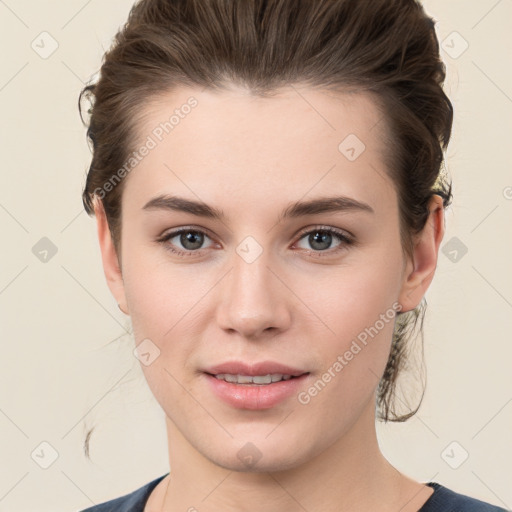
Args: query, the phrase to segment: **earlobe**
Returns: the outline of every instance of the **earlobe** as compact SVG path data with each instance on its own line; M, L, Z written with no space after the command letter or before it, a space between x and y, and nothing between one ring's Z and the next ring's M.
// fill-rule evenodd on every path
M97 233L101 254L104 273L109 288L117 303L119 308L123 313L128 314L122 273L117 253L114 245L104 209L101 200L97 200L94 205L95 215L97 223Z
M407 263L400 295L399 302L402 306L401 312L411 311L419 305L433 279L437 264L439 247L445 233L443 200L439 195L435 194L431 199L429 205L429 216L423 230L417 236L415 240L413 252L414 260Z

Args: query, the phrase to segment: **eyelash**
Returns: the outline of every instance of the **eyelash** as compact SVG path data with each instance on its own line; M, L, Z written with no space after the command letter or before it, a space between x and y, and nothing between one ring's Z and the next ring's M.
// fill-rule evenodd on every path
M303 249L309 254L313 253L315 257L319 257L332 256L344 250L349 246L355 243L353 238L342 231L335 228L324 226L317 226L312 229L308 228L300 232L298 242L306 236L317 232L330 234L337 238L341 243L333 249L328 249L323 251ZM167 242L179 234L192 232L205 235L210 238L206 232L200 229L189 227L184 227L168 233L157 239L157 242L163 244L165 249L181 257L201 254L202 249L194 250L177 250Z

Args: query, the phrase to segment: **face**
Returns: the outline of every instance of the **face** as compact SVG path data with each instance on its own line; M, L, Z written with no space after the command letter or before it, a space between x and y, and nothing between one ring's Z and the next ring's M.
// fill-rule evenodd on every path
M375 392L387 362L397 310L414 308L420 300L435 261L414 267L402 254L396 191L384 168L383 118L370 97L358 94L330 93L299 87L284 89L271 98L255 98L239 88L217 93L182 87L151 103L138 127L141 143L155 143L126 178L122 201L121 272L117 276L107 260L113 253L105 236L101 244L110 289L131 315L136 346L141 344L141 365L150 388L182 441L216 465L239 471L247 471L247 454L260 460L253 471L291 468L321 453L348 433L367 410L374 410ZM296 374L294 378L270 384L230 384L212 375L216 373L251 374ZM164 124L173 110L179 109L179 120L171 129ZM225 362L245 363L248 367L221 369L213 368ZM182 108L192 95L197 102L193 108ZM284 365L288 368L255 365L267 362Z

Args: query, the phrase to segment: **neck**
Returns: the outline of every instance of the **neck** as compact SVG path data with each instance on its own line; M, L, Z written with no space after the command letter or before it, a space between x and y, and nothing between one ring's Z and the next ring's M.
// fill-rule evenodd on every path
M341 512L357 511L418 510L417 505L423 502L432 491L400 474L383 456L379 448L375 429L374 404L370 402L364 412L347 432L332 445L314 457L290 469L265 472L243 472L221 467L199 453L182 435L171 420L167 419L169 454L171 469L170 475L162 481L158 501L155 497L147 511L200 510L207 512L217 512L231 510L250 512L264 508L269 512L280 512L284 509L291 512L334 510ZM418 501L418 494L423 491L424 500ZM417 504L410 509L411 500Z

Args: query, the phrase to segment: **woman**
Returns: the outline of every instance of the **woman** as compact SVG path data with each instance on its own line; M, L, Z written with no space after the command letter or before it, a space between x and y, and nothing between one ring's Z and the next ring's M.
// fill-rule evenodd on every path
M148 385L166 415L170 472L124 497L87 509L92 511L234 510L415 512L504 510L430 482L417 482L395 469L382 455L376 438L375 419L404 421L418 409L399 415L395 397L396 380L407 356L407 336L422 313L425 293L433 279L451 192L442 175L443 154L451 135L452 106L442 89L445 73L432 21L415 0L247 0L143 0L137 3L105 58L98 81L82 92L92 100L88 133L94 152L83 196L86 212L95 214L106 280L121 309L131 318L137 351Z

